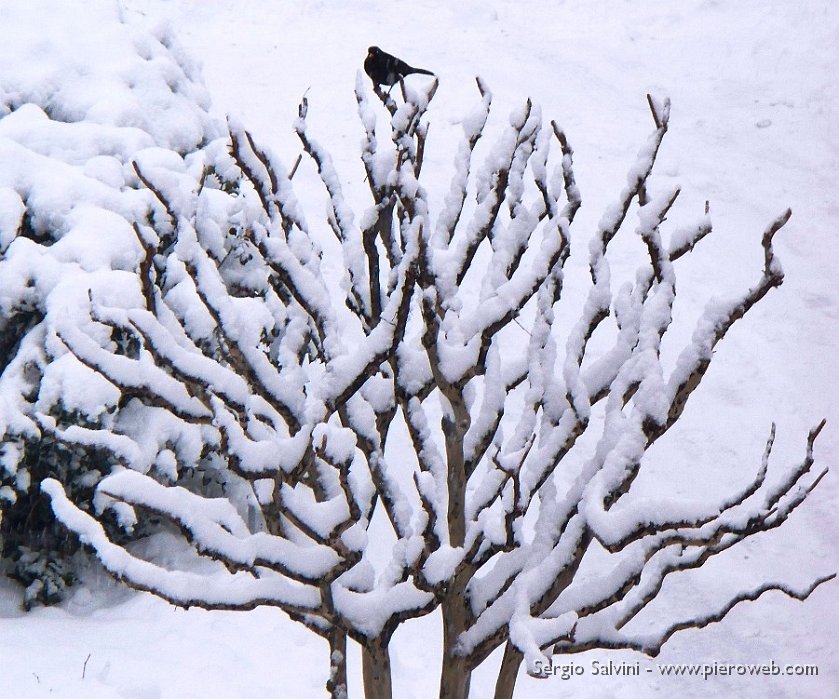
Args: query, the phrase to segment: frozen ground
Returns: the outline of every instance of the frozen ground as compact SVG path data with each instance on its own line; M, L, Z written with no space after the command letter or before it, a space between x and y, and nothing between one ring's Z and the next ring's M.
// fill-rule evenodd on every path
M349 191L362 195L360 170L356 155L360 134L352 88L368 45L376 44L440 75L441 87L428 116L432 123L425 175L433 195L442 196L457 118L476 101L475 74L481 75L495 92L496 124L529 95L564 126L575 148L577 173L584 203L576 225L581 243L615 193L651 124L644 94L670 95L674 112L658 168L660 181L678 181L683 187L681 210L688 219L709 199L716 231L679 271L684 315L697 314L709 293L734 293L757 278L760 262L759 236L765 224L789 205L794 216L777 240L787 277L721 344L711 370L677 433L655 452L654 473L679 480L685 491L743 482L756 468L771 421L777 421L776 468L800 460L805 432L824 416L829 422L816 447L818 461L835 469L785 526L681 585L665 587L659 608L663 617L680 617L691 605L718 599L732 586L769 577L800 583L839 568L836 454L839 450L839 414L834 397L839 389L839 295L836 290L839 150L839 93L834 76L839 60L839 8L828 0L793 3L687 1L449 2L280 3L123 0L127 21L167 23L202 66L216 114L233 113L291 163L299 150L290 128L300 98L308 88L311 126L332 150ZM20 613L18 592L3 582L0 591L0 697L324 697L326 645L273 610L233 613L176 610L148 596L124 592L93 572L89 584L61 608ZM657 696L824 697L839 693L839 662L834 651L839 615L839 585L834 580L802 605L774 593L736 610L723 624L675 636L655 662L627 653L594 653L569 659L586 670L583 678L520 679L516 697L653 697ZM398 632L393 653L397 697L425 699L436 695L439 620L431 616ZM660 677L656 666L666 663L768 663L816 664L819 677ZM641 661L641 677L593 677L591 660ZM57 2L43 22L71 26L80 12ZM491 696L492 670L477 671L472 694L479 699ZM360 696L357 655L351 662L351 696Z

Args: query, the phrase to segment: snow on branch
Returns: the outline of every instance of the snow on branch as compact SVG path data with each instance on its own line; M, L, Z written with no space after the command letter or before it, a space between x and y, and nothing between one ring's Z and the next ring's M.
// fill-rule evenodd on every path
M214 576L185 571L171 571L131 555L123 547L113 544L107 537L101 524L89 515L81 511L67 499L60 483L53 479L45 479L41 485L42 491L50 497L54 511L64 524L78 535L82 542L94 548L99 560L111 574L138 589L149 591L181 607L199 606L208 609L251 609L261 605L279 606L291 612L304 613L317 606L318 597L315 589L292 585L284 577L257 575L239 572Z

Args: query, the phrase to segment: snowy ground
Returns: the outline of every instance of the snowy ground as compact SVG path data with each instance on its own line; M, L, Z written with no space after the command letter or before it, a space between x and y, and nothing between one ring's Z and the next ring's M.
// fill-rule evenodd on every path
M766 2L571 0L564 2L336 2L282 3L122 0L127 20L168 23L202 67L217 114L233 113L291 164L299 149L290 127L300 98L308 88L311 125L332 152L349 192L362 192L356 153L360 136L352 88L368 45L376 44L440 75L441 87L428 116L432 124L426 174L432 195L443 195L456 121L478 98L473 76L480 74L495 92L496 124L529 95L563 125L572 142L584 204L575 228L585 237L617 191L640 143L652 126L644 94L669 95L674 111L658 168L660 182L677 181L683 186L681 209L689 220L709 199L716 232L679 271L684 315L696 315L710 293L733 293L756 280L761 262L759 236L765 224L789 206L794 216L777 240L787 277L722 343L708 376L678 432L655 452L654 472L680 480L685 492L741 483L756 469L771 422L779 423L774 463L778 468L801 459L806 431L825 416L829 422L815 449L819 463L833 467L839 447L838 297L835 280L839 249L836 177L839 172L839 95L834 74L839 61L839 7L828 0ZM175 610L149 596L124 592L94 572L88 589L80 589L64 607L20 613L18 591L4 583L0 589L0 697L324 697L326 645L273 610L231 613ZM834 651L839 615L839 583L832 582L801 606L775 593L737 609L723 624L675 636L655 662L629 653L594 653L571 658L586 674L568 680L520 678L516 697L652 697L656 696L823 697L839 693L839 662ZM681 617L692 605L719 599L730 587L768 577L799 583L838 569L839 516L835 512L837 468L787 524L682 585L665 586L659 609L664 617ZM393 654L397 697L435 697L439 662L438 619L431 616L397 633ZM664 663L769 663L817 664L819 677L660 677L656 667ZM641 662L641 677L594 677L590 671L592 660ZM473 696L490 697L494 672L488 667L475 673ZM351 658L351 696L360 696L357 655ZM46 22L62 23L68 10L58 3Z

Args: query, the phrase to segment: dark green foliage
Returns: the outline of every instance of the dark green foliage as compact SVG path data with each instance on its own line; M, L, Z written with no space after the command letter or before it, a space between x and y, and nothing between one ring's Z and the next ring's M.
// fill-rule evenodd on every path
M10 576L22 583L25 587L24 598L24 606L27 611L38 605L48 605L55 604L63 600L67 590L76 580L72 558L65 553L49 549L33 550L21 545L15 553L17 557L13 571Z
M4 471L0 484L8 487L15 493L14 502L2 501L3 517L0 525L1 555L12 563L9 575L26 586L25 605L27 609L38 604L53 604L61 600L66 590L74 581L79 549L78 541L55 522L49 501L40 491L39 485L43 478L52 477L60 479L70 491L75 493L82 508L91 511L94 486L110 469L110 464L105 456L94 451L69 448L44 435L41 439L24 441L22 445L22 456L14 476ZM124 540L125 536L114 523L108 523L111 534Z

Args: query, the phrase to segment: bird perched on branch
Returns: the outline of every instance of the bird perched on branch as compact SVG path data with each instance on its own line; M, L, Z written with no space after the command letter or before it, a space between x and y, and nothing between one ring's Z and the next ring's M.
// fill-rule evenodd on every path
M386 85L391 87L401 79L410 74L415 74L435 75L430 71L412 67L400 59L383 51L375 46L368 48L368 54L364 62L364 69L375 85Z

